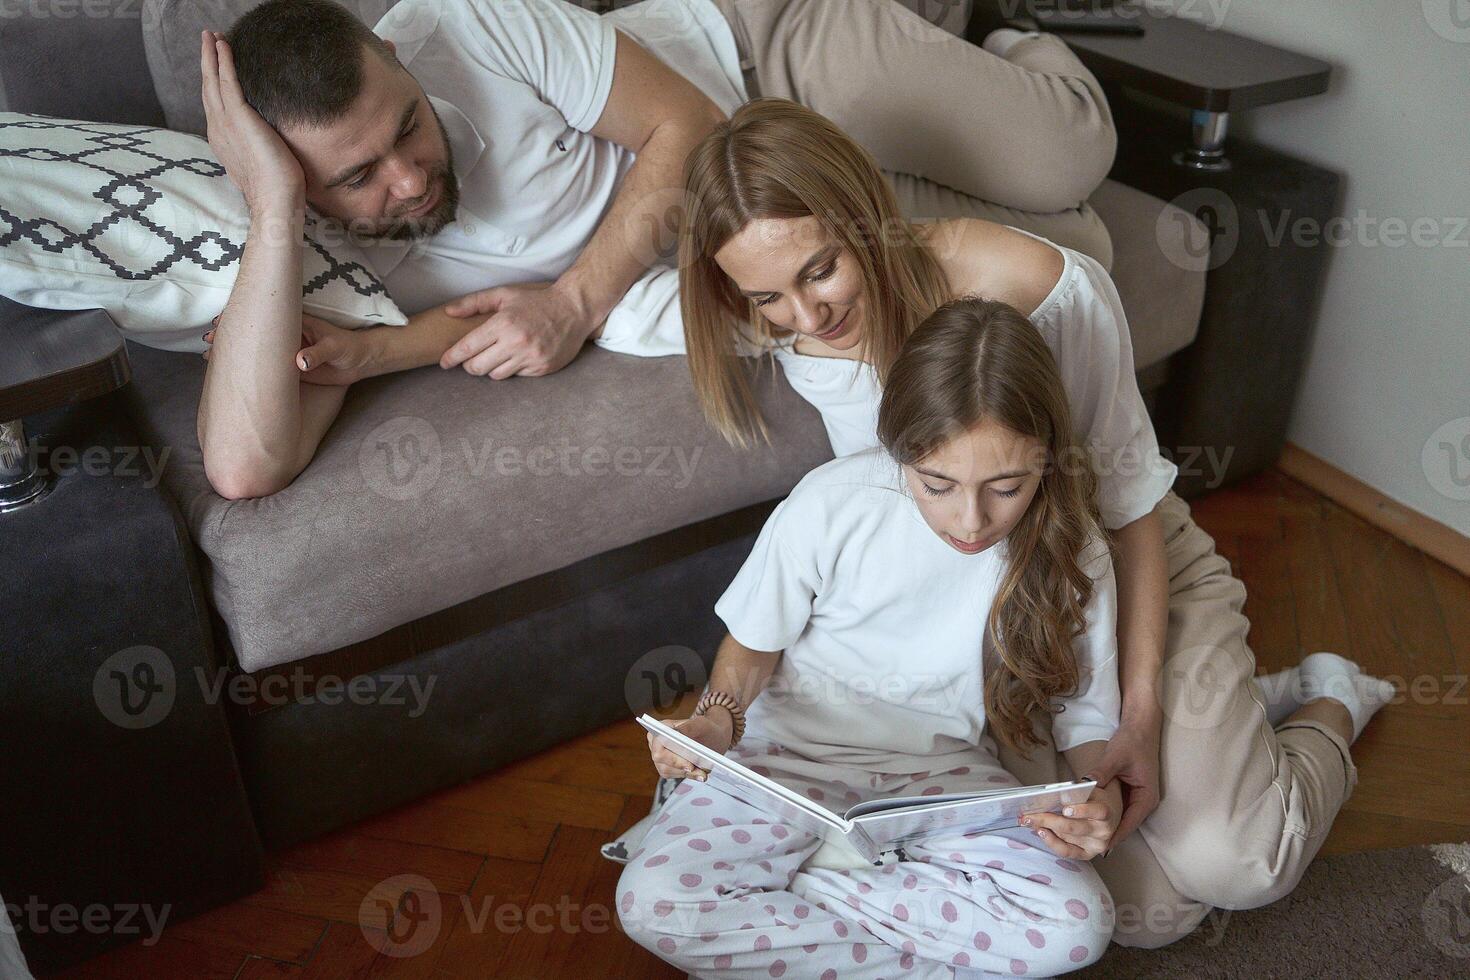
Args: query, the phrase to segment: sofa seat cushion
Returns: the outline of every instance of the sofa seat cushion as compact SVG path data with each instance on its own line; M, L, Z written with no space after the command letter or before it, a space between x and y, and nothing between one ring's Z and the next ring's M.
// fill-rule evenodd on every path
M1205 290L1204 253L1209 243L1208 231L1194 215L1147 193L1110 179L1104 181L1089 200L1109 231L1113 244L1113 261L1110 271L1127 314L1137 370L1142 371L1159 365L1164 359L1192 343L1197 334Z
M432 367L355 384L313 462L290 487L266 499L229 501L214 494L205 476L194 422L205 366L198 356L132 346L131 405L147 440L169 452L162 474L204 556L207 587L228 630L241 669L252 672L346 646L485 593L654 535L785 495L804 474L832 456L820 418L771 367L756 386L773 433L771 447L744 452L731 448L702 420L683 357L641 359L589 347L568 368L548 377L497 382Z

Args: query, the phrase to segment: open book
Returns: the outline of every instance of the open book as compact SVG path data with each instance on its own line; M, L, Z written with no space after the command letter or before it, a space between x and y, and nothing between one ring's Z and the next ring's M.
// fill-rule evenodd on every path
M981 832L1016 826L1021 813L1060 810L1062 805L1087 801L1096 783L1090 780L949 794L889 798L858 803L840 816L671 728L646 713L637 720L670 750L708 771L707 784L757 808L790 825L851 848L866 861L878 864L879 855L904 843L941 833Z

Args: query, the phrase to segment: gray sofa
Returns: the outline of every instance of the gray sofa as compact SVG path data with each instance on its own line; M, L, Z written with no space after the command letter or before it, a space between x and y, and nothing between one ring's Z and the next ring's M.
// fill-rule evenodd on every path
M818 415L769 369L756 386L774 434L771 447L742 453L724 445L699 416L683 358L638 359L589 348L568 369L548 378L492 382L432 367L355 385L315 461L288 489L266 500L226 501L210 491L195 433L195 411L205 368L200 358L128 345L133 379L116 402L126 416L111 420L145 445L170 452L158 500L182 516L209 608L195 612L204 662L220 661L242 682L197 735L236 760L256 829L268 847L290 844L350 823L619 719L703 682L698 675L723 632L711 609L774 503L831 453ZM144 40L153 18L182 16L179 3L116 1L107 17L0 19L0 108L154 126L166 122L151 73L171 70ZM1128 312L1142 386L1155 392L1166 376L1170 357L1194 341L1205 279L1167 260L1160 236L1203 234L1192 220L1160 220L1169 204L1109 180L1092 199L1115 242L1112 270ZM8 880L0 867L0 894L46 891L44 882ZM152 642L147 625L133 621L115 646ZM431 692L422 704L400 697L409 679ZM382 696L352 699L340 689L355 680ZM234 895L256 886L259 868L238 874ZM231 883L214 881L207 902L231 898ZM159 860L159 855L120 853L117 866ZM11 316L0 328L24 335L26 316ZM75 902L85 904L84 884L69 880ZM46 963L76 958L47 949ZM26 847L62 847L62 840L40 840Z

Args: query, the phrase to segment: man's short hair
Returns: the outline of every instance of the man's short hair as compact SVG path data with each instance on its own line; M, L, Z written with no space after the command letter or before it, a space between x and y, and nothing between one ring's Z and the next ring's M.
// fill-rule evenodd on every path
M390 64L398 63L384 41L350 11L330 0L269 0L240 17L225 36L232 50L237 75L246 101L275 129L302 125L325 126L343 117L362 89L364 59L370 50Z

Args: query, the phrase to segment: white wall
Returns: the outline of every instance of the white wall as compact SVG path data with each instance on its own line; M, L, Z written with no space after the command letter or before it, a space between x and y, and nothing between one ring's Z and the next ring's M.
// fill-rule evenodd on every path
M1351 243L1333 246L1308 367L1289 433L1290 440L1395 499L1470 536L1470 0L1170 0L1182 14L1251 38L1312 55L1335 65L1329 91L1323 95L1244 112L1232 119L1232 132L1343 174L1342 215L1356 223L1333 230ZM1410 240L1417 219L1421 245Z

